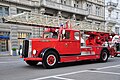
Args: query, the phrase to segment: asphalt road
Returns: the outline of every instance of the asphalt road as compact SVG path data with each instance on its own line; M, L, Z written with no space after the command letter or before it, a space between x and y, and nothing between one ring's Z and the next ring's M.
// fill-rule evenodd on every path
M110 58L109 58L108 62L104 63L100 63L92 61L83 61L71 63L65 63L59 64L59 67L54 69L44 69L40 62L37 66L30 66L28 65L24 62L17 56L3 56L5 57L0 57L0 80L120 80L120 57Z

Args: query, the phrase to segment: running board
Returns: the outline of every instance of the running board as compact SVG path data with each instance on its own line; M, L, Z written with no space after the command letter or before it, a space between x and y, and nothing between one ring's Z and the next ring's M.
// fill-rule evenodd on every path
M89 60L99 59L101 57L98 55L81 55L77 56L61 56L60 58L60 62L72 62L76 61Z

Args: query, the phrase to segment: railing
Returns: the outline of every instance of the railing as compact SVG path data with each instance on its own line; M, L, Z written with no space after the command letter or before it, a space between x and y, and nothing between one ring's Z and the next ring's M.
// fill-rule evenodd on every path
M104 2L105 4L104 0L100 1L102 0L95 0L97 1L93 0L86 0L89 2L101 5L105 5Z
M113 2L109 2L108 1L107 6L111 6L116 7L118 6L118 3Z
M40 2L39 4L39 0L32 1L28 0L4 0L9 2L16 3L25 5L32 6L39 6Z
M118 3L110 2L107 3L108 9L110 11L111 11L115 9L118 5Z

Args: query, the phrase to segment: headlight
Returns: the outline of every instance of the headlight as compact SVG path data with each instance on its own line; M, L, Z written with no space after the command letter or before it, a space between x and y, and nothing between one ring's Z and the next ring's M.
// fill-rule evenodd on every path
M29 52L33 51L32 50L32 42L33 41L29 40Z
M28 57L31 57L32 49L32 42L33 41L29 40L29 46Z
M34 49L33 52L34 55L38 52Z

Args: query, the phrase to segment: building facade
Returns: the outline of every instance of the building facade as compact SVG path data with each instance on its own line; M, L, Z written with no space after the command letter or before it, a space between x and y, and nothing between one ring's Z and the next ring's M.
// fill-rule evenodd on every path
M105 1L103 0L3 0L5 1L0 1L0 17L4 17L5 16L18 14L24 12L29 12L33 13L49 15L53 16L57 16L62 17L67 19L71 19L79 21L80 21L85 24L80 26L95 26L96 28L103 27L104 29L105 23ZM4 21L1 19L0 28L0 43L1 47L0 49L0 53L7 52L5 51L10 52L13 47L18 48L18 47L22 42L23 39L32 36L30 35L34 36L39 37L40 34L42 34L38 32L42 30L43 29L39 29L32 26L21 25L5 23L1 23Z
M115 33L120 35L120 7L119 0L106 0L105 3L106 6L105 11L106 15L105 13L106 25L106 27L111 26L112 27L112 31L115 32Z

